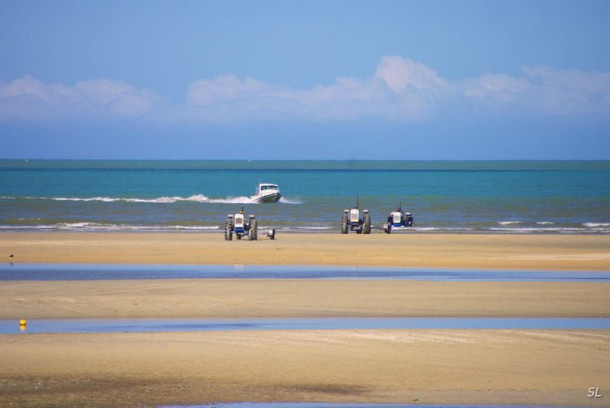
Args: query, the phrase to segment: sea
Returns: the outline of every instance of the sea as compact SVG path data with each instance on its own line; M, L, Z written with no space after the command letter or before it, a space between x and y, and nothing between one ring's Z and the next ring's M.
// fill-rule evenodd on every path
M343 209L358 206L371 212L373 233L383 233L382 226L391 211L399 207L413 214L414 226L405 233L610 234L610 161L188 161L0 160L0 232L72 231L77 232L172 232L221 233L227 215L243 208L246 214L255 214L261 229L275 228L278 233L339 233ZM250 198L257 184L262 182L279 184L283 197L278 203L254 204Z

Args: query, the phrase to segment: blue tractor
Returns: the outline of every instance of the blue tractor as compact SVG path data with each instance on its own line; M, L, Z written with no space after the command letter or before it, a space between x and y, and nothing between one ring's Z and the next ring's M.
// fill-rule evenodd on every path
M355 208L345 209L342 217L341 228L341 234L348 234L349 230L354 231L358 234L364 233L365 234L371 234L371 219L369 211L367 209L360 211L359 206L359 201L357 197Z
M386 224L384 224L384 231L389 234L394 230L405 230L405 229L413 226L413 215L409 212L403 212L402 208L402 204L395 210L396 211L391 212Z
M225 223L225 240L232 240L234 234L239 241L243 236L247 236L252 241L258 239L258 228L257 221L254 215L251 215L246 219L243 208L236 214L229 214Z

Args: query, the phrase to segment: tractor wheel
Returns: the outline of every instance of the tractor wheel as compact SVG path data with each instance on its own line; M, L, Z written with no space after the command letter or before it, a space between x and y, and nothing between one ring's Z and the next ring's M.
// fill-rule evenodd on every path
M225 240L232 240L231 225L230 220L227 220L225 223L225 230L224 237L225 235Z
M391 234L391 226L389 223L384 229L385 233L387 234Z
M236 233L235 236L236 234L236 239L239 240L241 240L242 236L240 233Z
M370 234L371 232L371 221L370 214L367 212L364 213L363 222L363 230L364 234Z
M250 225L249 238L252 242L252 240L257 240L258 229L257 224L257 220L254 219Z
M343 234L347 234L348 232L348 227L347 225L348 221L347 216L348 218L347 213L344 212L341 223L341 233Z

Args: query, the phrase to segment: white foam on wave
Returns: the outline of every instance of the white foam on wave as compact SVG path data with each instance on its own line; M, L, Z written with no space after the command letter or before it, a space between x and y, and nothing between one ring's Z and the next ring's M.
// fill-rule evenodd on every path
M15 226L11 225L0 225L0 230L12 230L16 229L27 230L49 230L72 231L107 232L114 231L118 232L125 231L215 231L220 229L220 226L199 226L177 225L138 225L116 224L106 224L90 222L78 222L74 223L65 223Z
M587 232L587 230L583 228L567 227L521 227L517 228L490 228L489 230L493 232L504 233L528 234L529 233L580 233Z
M285 204L293 204L295 205L302 204L302 201L299 199L289 199L285 197L281 197L279 201L280 203Z
M0 199L12 200L16 199L33 200L48 200L57 201L80 202L102 202L106 203L119 202L142 203L149 203L170 204L178 202L192 202L218 204L259 204L246 196L231 196L223 198L211 198L203 194L197 194L188 197L174 196L165 196L154 198L139 198L117 197L95 196L97 197L0 197ZM279 202L285 204L302 204L300 200L289 199L282 197Z
M470 227L432 227L412 226L414 227L407 228L401 231L409 232L407 231L424 232L446 232L450 233L463 232L468 232L475 231L475 229Z
M26 197L26 199L37 199L59 201L91 202L122 202L145 203L173 203L181 201L208 202L211 200L203 194L199 194L188 197L182 197L176 196L172 197L166 196L151 199L135 198L101 197L103 196L85 198L75 197Z
M590 222L588 223L583 223L583 227L584 226L588 228L599 228L610 227L610 223L594 223Z
M215 199L208 199L207 203L224 204L257 204L257 203L253 201L248 197L244 196L240 196L238 197L231 197Z
M515 221L498 221L498 224L503 226L512 225L520 224L523 221L519 221L513 220Z
M309 226L306 225L302 226L285 226L275 227L278 229L284 231L326 231L330 230L334 228L333 226Z
M540 221L535 223L538 225L552 225L556 224L554 222L546 221Z
M35 226L25 225L0 225L0 230L33 230L54 229L56 228L52 225L39 225Z

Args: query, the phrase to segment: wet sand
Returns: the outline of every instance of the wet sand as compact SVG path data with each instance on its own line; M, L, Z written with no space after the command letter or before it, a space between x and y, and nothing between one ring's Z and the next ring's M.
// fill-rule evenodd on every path
M610 396L610 330L341 330L333 331L265 331L169 333L60 334L0 335L0 406L151 406L159 404L200 404L227 401L290 401L490 404L604 405ZM0 318L181 317L364 316L456 316L609 317L610 284L573 282L451 282L327 280L209 280L193 280L30 282L0 282ZM436 235L278 235L278 240L224 242L221 234L83 234L67 233L19 234L0 234L0 255L6 262L194 264L293 264L465 268L577 270L610 271L610 236ZM586 398L589 387L599 387L604 399Z
M219 232L205 234L159 233L0 233L0 256L5 262L40 263L130 263L153 264L233 264L256 265L337 265L454 268L577 270L597 270L610 271L610 235L511 235L473 234L373 234L369 235L313 234L278 234L277 240L262 239L258 241L224 241L223 234Z

